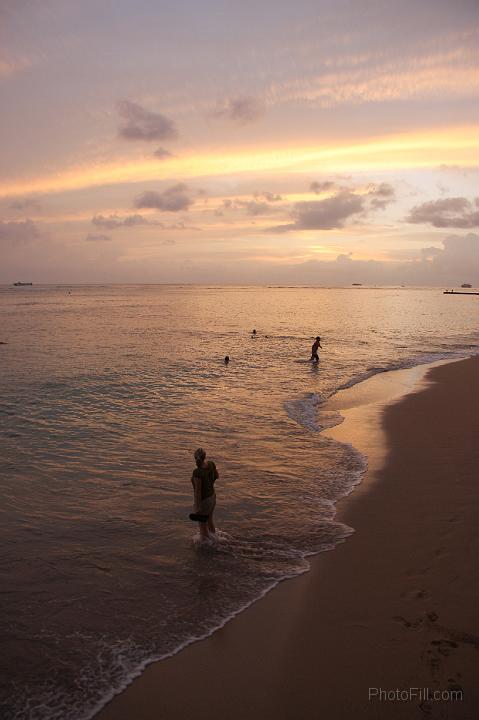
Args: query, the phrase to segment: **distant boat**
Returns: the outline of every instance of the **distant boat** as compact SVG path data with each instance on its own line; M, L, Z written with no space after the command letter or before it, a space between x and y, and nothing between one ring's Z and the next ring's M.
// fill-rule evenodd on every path
M31 286L34 284L31 282L22 282L18 281L12 284L15 286Z
M352 283L352 286L362 286L362 283Z
M472 286L472 285L468 283L464 283L460 286L463 288L471 288Z

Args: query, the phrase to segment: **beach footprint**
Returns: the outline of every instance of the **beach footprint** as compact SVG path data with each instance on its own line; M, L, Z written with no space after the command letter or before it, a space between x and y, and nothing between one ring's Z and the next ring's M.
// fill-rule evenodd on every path
M440 654L446 657L449 656L452 650L457 648L458 644L453 641L445 639L435 639L437 640L432 640L430 644L434 646Z

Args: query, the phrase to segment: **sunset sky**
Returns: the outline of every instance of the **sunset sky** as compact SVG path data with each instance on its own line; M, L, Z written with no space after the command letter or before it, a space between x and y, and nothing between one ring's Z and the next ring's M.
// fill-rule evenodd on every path
M479 2L475 0L295 0L232 1L226 0L0 0L1 177L0 182L0 282L163 282L319 284L479 284Z

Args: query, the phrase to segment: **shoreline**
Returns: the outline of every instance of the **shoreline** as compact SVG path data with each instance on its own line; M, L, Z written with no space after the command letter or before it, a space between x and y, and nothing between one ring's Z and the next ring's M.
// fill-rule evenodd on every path
M351 602L345 604L345 595L351 600L352 583L359 595L374 580L368 570L375 562L385 570L380 543L371 541L371 529L366 525L387 519L390 500L383 491L397 438L389 418L411 400L431 395L442 384L435 378L446 371L458 380L457 368L461 365L479 369L479 357L462 360L435 363L377 375L336 394L326 408L340 410L345 421L324 433L337 440L350 444L368 456L368 469L354 491L340 500L336 506L336 519L353 527L355 532L333 550L310 557L310 572L282 582L207 638L189 645L175 656L150 664L137 679L94 716L100 720L120 720L179 719L193 713L200 718L225 714L232 718L314 717L325 710L332 720L353 712L361 717L413 717L417 716L444 717L444 703L420 709L418 703L388 703L387 708L369 703L356 673L352 679L350 671L378 661L371 635L385 657L377 668L378 677L382 676L390 658L398 656L407 667L403 634L412 627L418 628L417 636L423 638L441 628L443 637L426 649L435 654L424 668L416 657L418 681L406 686L431 687L437 680L437 667L464 645L472 652L478 651L471 628L453 631L431 619L440 614L434 609L427 610L419 617L408 619L419 600L428 599L428 591L420 587L400 594L402 609L394 612L379 628ZM211 677L216 691L208 704L195 702ZM327 667L307 642L316 636L320 647L329 647ZM451 707L452 717L467 718L467 700ZM464 673L459 676L451 670L444 687L462 686ZM313 687L317 679L310 674L313 669L324 676L324 688ZM390 653L385 653L381 639L388 638L394 642ZM338 676L342 673L341 689L350 693L349 698L339 697ZM450 639L451 633L457 637L471 635L462 644ZM380 505L379 516L374 518L370 504ZM341 639L345 624L348 628L349 640ZM479 601L476 580L475 592L469 603ZM414 505L414 497L413 493L406 498L406 504ZM285 679L297 674L299 669L303 672L290 683ZM357 536L367 529L365 540ZM364 565L366 569L362 578L360 568ZM238 673L242 681L233 682ZM314 607L314 599L323 610Z

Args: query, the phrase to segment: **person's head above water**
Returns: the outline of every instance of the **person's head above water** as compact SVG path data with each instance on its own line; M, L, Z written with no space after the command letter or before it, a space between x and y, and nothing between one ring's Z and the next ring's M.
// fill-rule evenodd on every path
M256 329L253 329L252 332L253 336L254 335L257 333Z
M204 449L203 448L199 448L194 452L194 456L197 467L201 467L206 457L206 453Z

